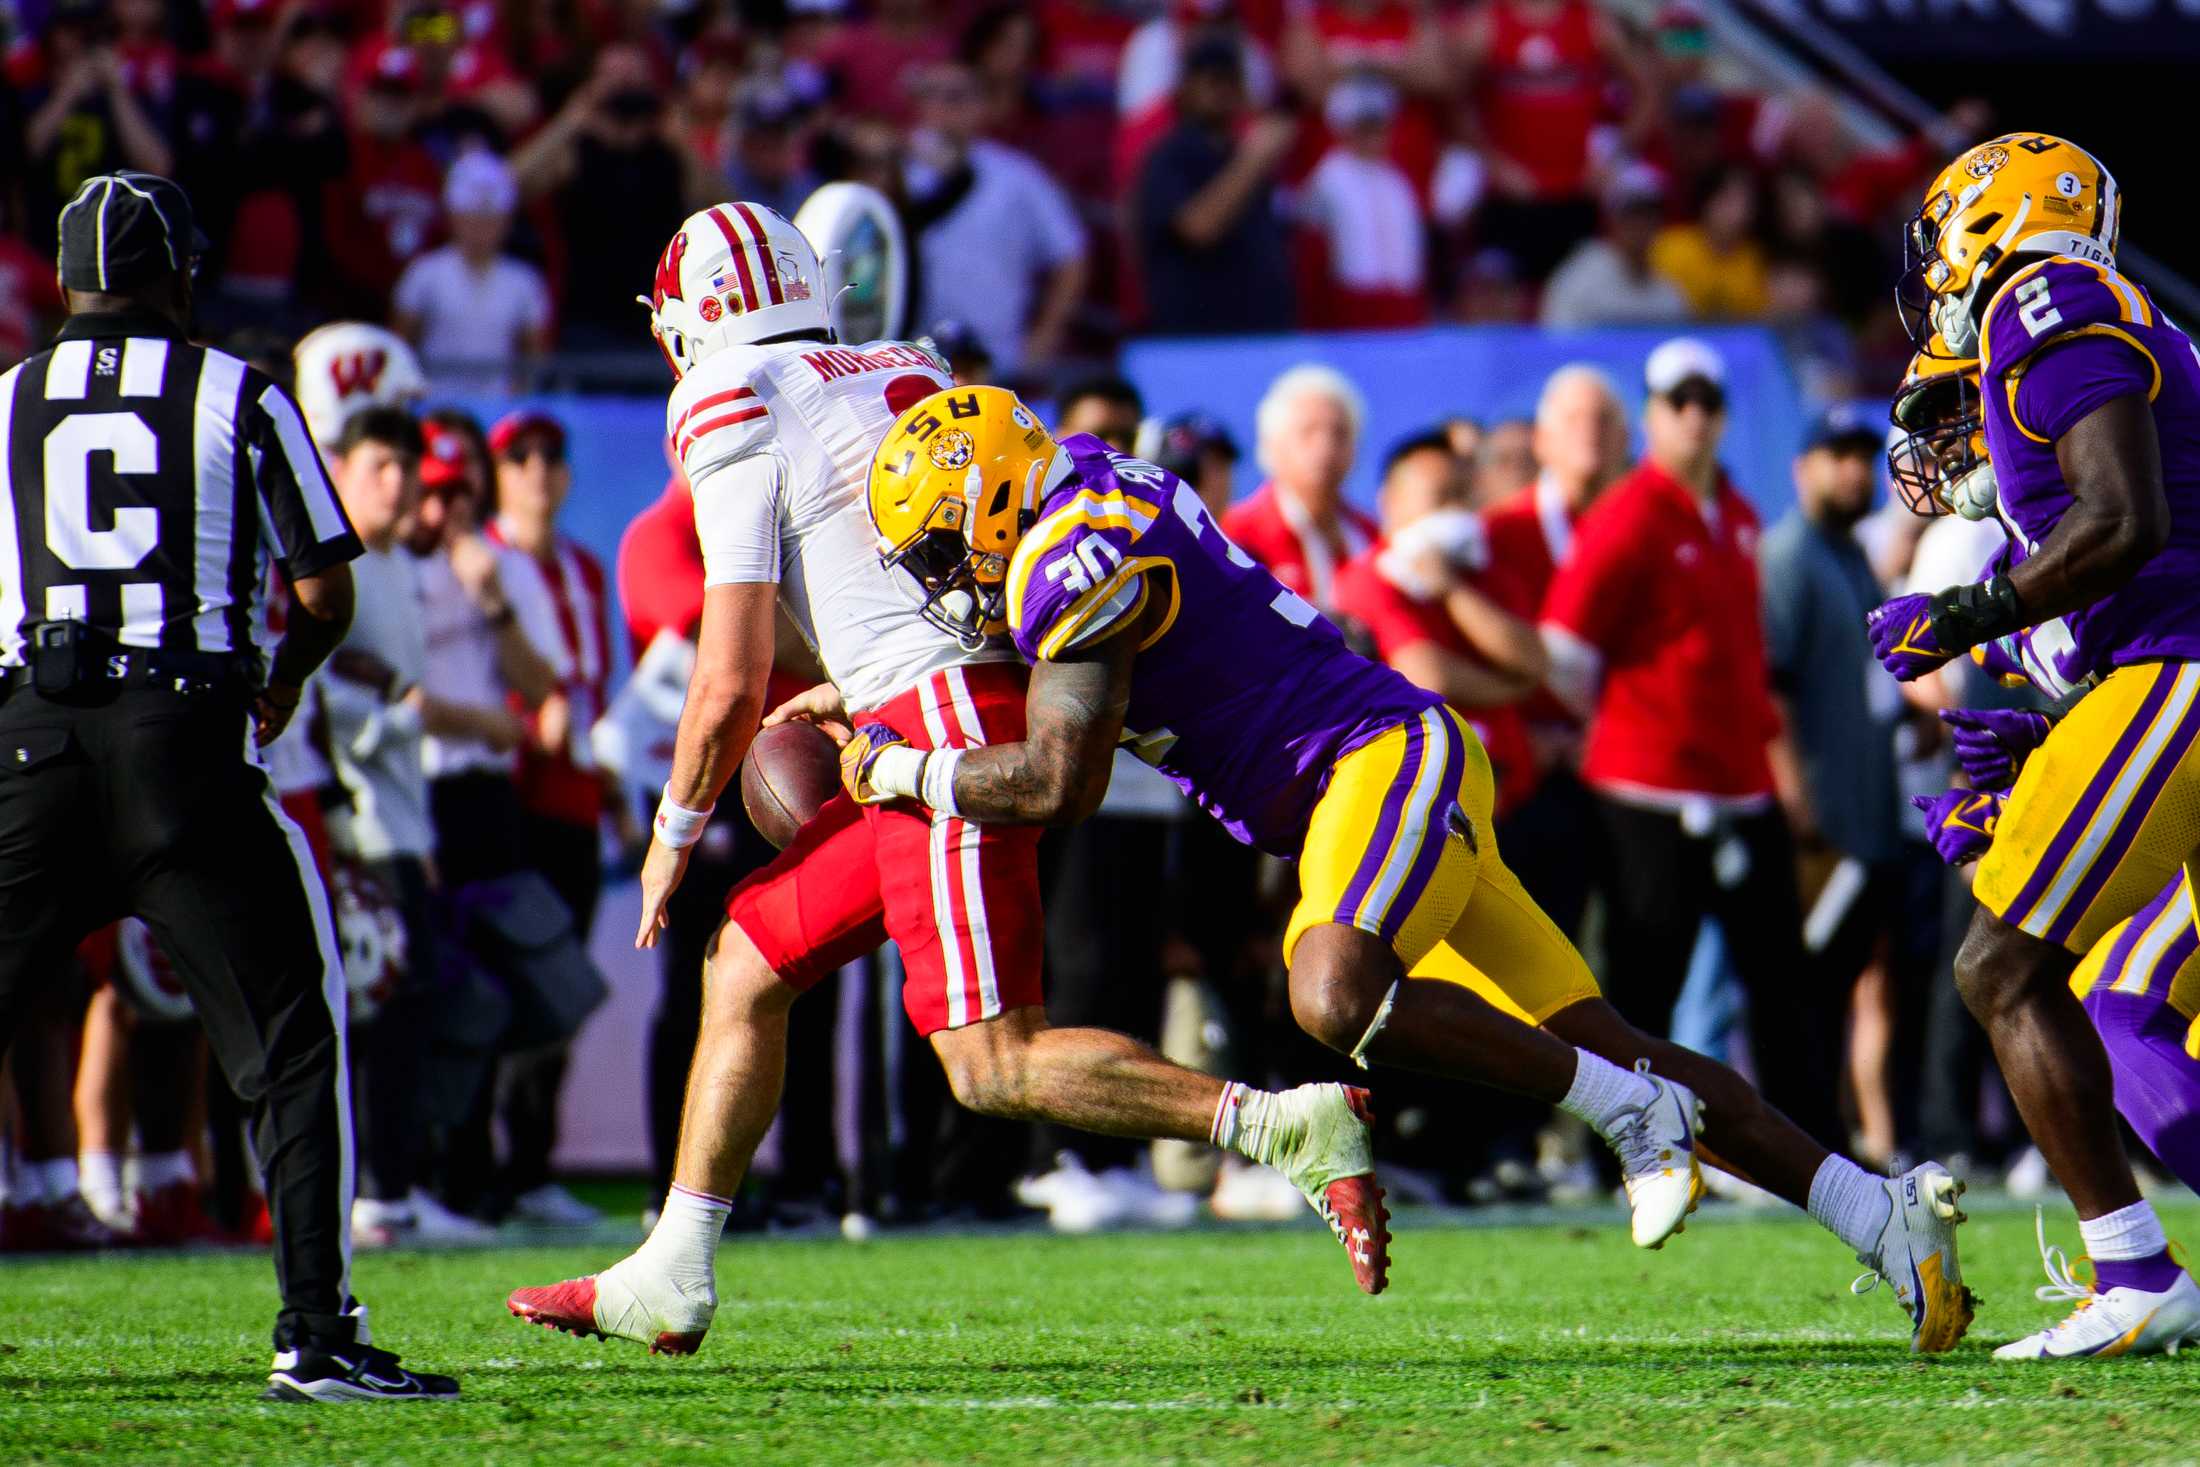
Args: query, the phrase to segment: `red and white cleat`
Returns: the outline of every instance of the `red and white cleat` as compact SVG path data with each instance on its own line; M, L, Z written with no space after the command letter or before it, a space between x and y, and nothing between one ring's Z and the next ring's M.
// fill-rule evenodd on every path
M530 1323L582 1337L626 1339L645 1346L651 1354L692 1355L699 1349L715 1311L714 1290L702 1298L667 1279L638 1254L597 1275L515 1290L507 1299L508 1312Z
M136 1196L134 1241L141 1247L176 1248L217 1244L227 1241L221 1227L205 1212L198 1183L185 1179Z
M1301 1129L1286 1152L1273 1162L1299 1189L1344 1247L1358 1287L1368 1295L1380 1294L1387 1285L1389 1262L1389 1216L1374 1174L1371 1138L1374 1111L1368 1090L1336 1084L1301 1085L1279 1097Z

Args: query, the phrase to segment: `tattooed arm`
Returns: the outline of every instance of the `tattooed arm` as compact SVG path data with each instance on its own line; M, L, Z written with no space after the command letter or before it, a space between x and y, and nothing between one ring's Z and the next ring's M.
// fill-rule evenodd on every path
M1027 734L1023 742L965 750L954 771L953 789L956 806L964 816L980 822L1073 825L1092 815L1105 795L1128 704L1132 667L1140 637L1127 626L1092 644L1034 666L1027 695Z

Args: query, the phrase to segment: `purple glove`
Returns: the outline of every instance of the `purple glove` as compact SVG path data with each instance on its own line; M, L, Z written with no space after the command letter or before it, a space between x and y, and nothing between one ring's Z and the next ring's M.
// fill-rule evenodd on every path
M1925 594L1910 594L1891 599L1867 614L1867 626L1874 655L1898 681L1908 682L1936 669L1966 648L1945 648L1935 639L1931 597Z
M1953 868L1978 859L1989 848L2006 798L2001 795L1957 788L1936 797L1912 796L1911 803L1925 814L1927 836L1944 863Z
M1893 598L1867 614L1867 626L1875 656L1898 681L1910 682L1974 647L2027 625L2014 588L2006 574L1982 583L1951 588L1929 595L1915 593Z
M2044 741L2054 724L2042 713L2025 710L1980 710L1942 709L1938 717L1951 729L1954 752L1973 788L1980 791L2005 791L2011 787L2026 756Z

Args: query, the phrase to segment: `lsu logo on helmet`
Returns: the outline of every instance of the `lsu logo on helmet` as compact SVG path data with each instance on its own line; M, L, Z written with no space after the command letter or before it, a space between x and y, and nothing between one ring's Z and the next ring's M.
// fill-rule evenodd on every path
M1973 147L1957 157L1934 180L1905 231L1905 268L1900 302L1906 326L1919 350L1927 350L1935 332L1954 357L1976 357L1981 323L1996 284L2015 260L2063 254L2113 265L2118 241L2121 201L2113 176L2091 155L2067 140L2043 134L2010 134Z

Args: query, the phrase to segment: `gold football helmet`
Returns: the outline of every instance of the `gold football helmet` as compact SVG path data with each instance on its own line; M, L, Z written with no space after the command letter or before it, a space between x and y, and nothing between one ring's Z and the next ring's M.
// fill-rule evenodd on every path
M1937 339L1913 358L1892 404L1891 418L1899 433L1887 451L1892 484L1913 512L1927 517L1952 512L1972 520L1984 519L1995 513L1998 483L1986 449L1977 358L1957 358Z
M1982 316L2003 266L2016 258L2063 254L2113 265L2117 246L2121 201L2112 175L2091 155L2066 140L2039 134L2010 134L1970 148L1946 167L1927 189L1922 206L1905 230L1905 270L1897 301L1914 342L1924 351L1936 330L1954 357L1976 357Z
M883 564L908 570L925 592L920 614L973 649L1007 629L1005 595L1009 558L1037 516L1043 479L1058 449L1049 432L1012 391L977 385L933 393L901 413L874 454L866 501Z

